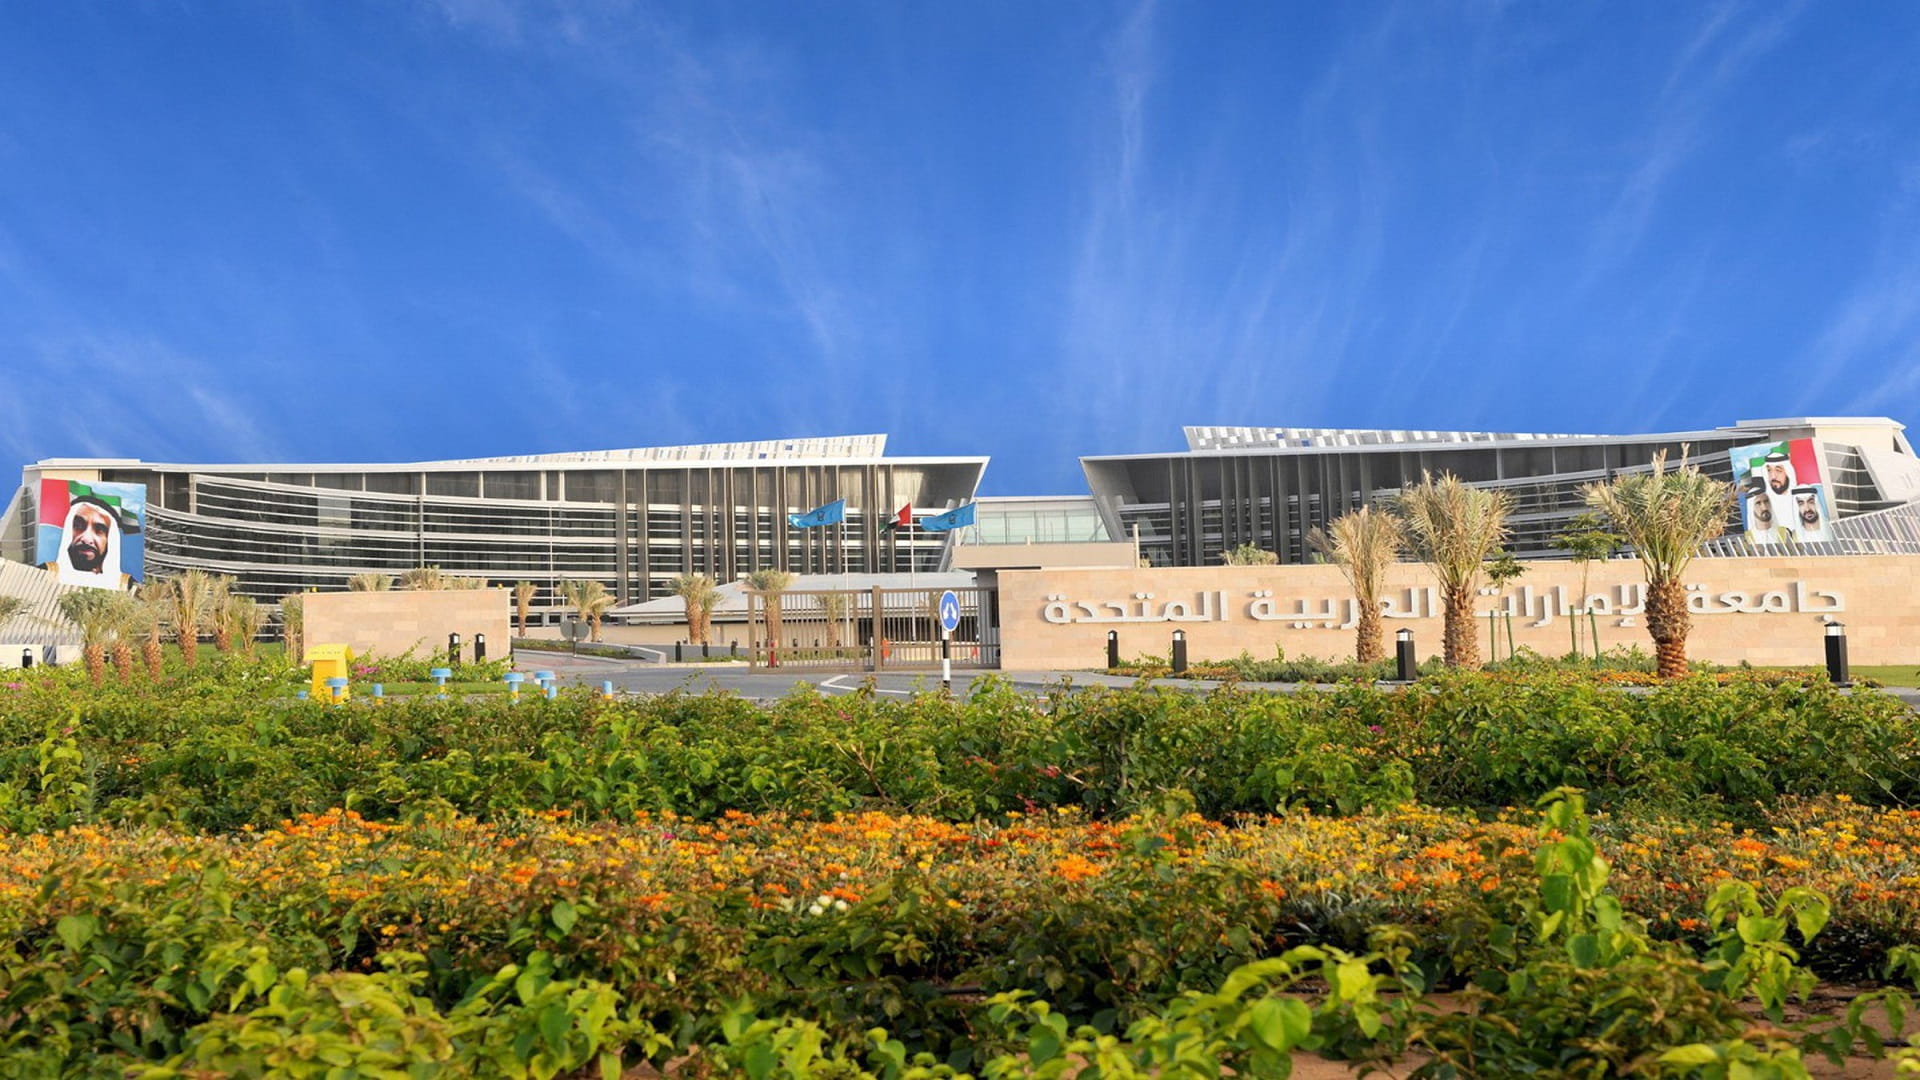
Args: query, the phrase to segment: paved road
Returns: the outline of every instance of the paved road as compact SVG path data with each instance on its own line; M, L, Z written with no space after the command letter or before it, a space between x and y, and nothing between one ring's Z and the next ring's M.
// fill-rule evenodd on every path
M519 670L532 670L535 664L555 672L563 683L582 683L594 687L610 681L617 690L632 693L664 693L676 690L698 693L713 689L725 690L760 701L782 698L799 685L808 685L827 695L858 693L870 679L876 694L904 696L939 690L939 673L922 671L870 674L813 670L784 673L750 671L745 664L692 664L667 666L633 661L539 653L522 653L519 658ZM975 679L994 676L1032 693L1058 686L1063 679L1071 678L1075 685L1129 685L1132 680L1080 672L954 672L954 693L966 695Z
M629 693L705 692L709 690L724 690L758 701L778 700L799 685L808 685L825 695L857 693L871 680L875 693L903 697L939 689L938 672L888 672L877 674L816 671L781 673L750 671L745 664L668 665L562 654L523 652L519 655L520 670L531 671L537 667L554 670L563 682L597 686L610 681L617 690ZM1132 686L1134 679L1083 671L993 672L954 672L954 693L966 695L975 679L994 676L1029 694L1057 688L1066 679L1076 686ZM1220 686L1215 681L1160 679L1155 686L1206 693ZM1316 687L1282 683L1241 683L1242 689L1293 692ZM1887 692L1920 709L1920 690L1891 688Z

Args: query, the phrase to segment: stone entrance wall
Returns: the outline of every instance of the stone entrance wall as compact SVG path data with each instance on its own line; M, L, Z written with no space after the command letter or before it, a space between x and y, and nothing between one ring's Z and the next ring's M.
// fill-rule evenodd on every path
M486 634L489 660L506 657L510 647L511 591L494 588L473 590L304 593L304 645L347 644L358 657L370 652L391 658L413 650L416 657L445 652L449 632L461 635L463 656L471 659L474 634Z
M1169 654L1172 630L1185 629L1191 661L1249 655L1350 659L1354 649L1352 593L1336 566L1297 566L1003 571L999 574L1003 669L1012 670L1085 669L1104 666L1108 630L1119 631L1122 658ZM1826 621L1844 623L1853 664L1920 664L1920 556L1864 556L1821 558L1698 559L1687 574L1694 617L1688 652L1693 659L1761 665L1822 664ZM1488 611L1494 611L1504 653L1509 616L1516 645L1554 656L1571 648L1569 612L1580 606L1582 571L1576 562L1536 561L1508 589L1483 591L1476 625L1483 657L1489 653ZM1596 609L1600 647L1635 645L1651 654L1643 618L1644 579L1637 559L1593 563L1585 594ZM1384 617L1386 648L1391 656L1395 630L1412 629L1421 658L1440 653L1442 625L1439 589L1425 566L1406 562L1389 573Z

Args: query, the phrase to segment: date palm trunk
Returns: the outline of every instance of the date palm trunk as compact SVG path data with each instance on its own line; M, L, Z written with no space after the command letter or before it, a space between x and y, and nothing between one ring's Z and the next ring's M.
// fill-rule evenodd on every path
M91 681L96 684L101 684L104 680L106 666L106 649L103 644L96 642L84 645L83 650L84 661Z
M1473 606L1477 590L1471 587L1447 588L1443 597L1444 629L1443 633L1444 661L1448 667L1476 669L1481 665L1478 647Z
M111 647L112 660L118 677L124 683L132 680L134 668L134 653L130 643L122 639L115 641Z
M1658 675L1664 679L1683 678L1690 672L1685 643L1690 631L1690 616L1687 609L1685 587L1681 581L1674 579L1649 583L1645 608L1648 634L1654 640Z
M161 678L163 669L163 651L162 640L158 633L149 633L143 643L142 650L144 664L150 679L157 680Z
M1376 663L1384 658L1383 627L1378 603L1373 600L1363 600L1359 610L1356 631L1356 661L1362 665Z

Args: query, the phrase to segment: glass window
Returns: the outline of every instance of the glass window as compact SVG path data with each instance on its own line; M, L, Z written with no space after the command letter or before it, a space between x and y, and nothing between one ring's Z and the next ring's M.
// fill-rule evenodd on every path
M380 472L367 474L365 478L365 490L369 492L392 494L419 495L419 474L407 472Z
M479 497L479 474L475 472L432 472L427 474L426 483L426 491L427 495L462 497Z
M484 495L489 498L534 500L540 498L540 474L536 472L488 472L484 474Z

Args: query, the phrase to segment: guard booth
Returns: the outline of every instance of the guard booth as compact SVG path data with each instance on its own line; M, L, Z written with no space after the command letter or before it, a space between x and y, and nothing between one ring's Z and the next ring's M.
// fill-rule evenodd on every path
M996 588L971 586L963 587L786 590L776 593L748 591L748 652L752 670L884 671L889 670L940 670L942 629L938 603L942 592L953 591L960 603L960 618L952 637L952 667L965 670L998 668Z
M350 679L353 654L349 646L342 644L317 644L306 648L304 658L311 666L310 696L315 700L325 701L332 698L326 680L333 678ZM342 690L341 699L349 696L350 691Z

